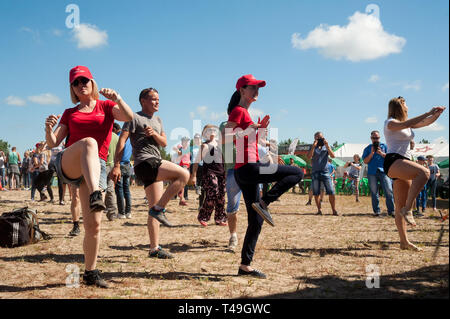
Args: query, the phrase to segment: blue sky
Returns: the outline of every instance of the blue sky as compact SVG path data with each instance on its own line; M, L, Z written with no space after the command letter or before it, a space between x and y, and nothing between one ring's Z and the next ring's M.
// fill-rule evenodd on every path
M87 65L100 87L115 88L135 111L139 111L138 94L144 87L156 87L160 94L160 112L168 137L177 128L186 128L192 136L193 120L216 124L226 119L226 108L239 76L250 73L268 83L260 92L259 100L251 106L253 116L270 114L272 128L278 128L278 140L298 137L301 141L311 142L315 131L322 131L329 142L369 143L369 132L374 129L382 131L389 99L400 95L405 97L412 117L418 115L437 105L448 106L449 50L449 1L299 1L214 0L182 1L23 1L2 0L0 4L0 66L3 72L0 78L0 137L22 152L44 138L44 120L50 114L60 114L71 105L67 72L75 65ZM448 109L431 128L416 130L416 140L449 139ZM79 7L80 27L71 30L65 25L70 12L66 12L66 6L72 3ZM375 5L378 10L366 10L367 5ZM169 140L169 145L175 144L177 140Z

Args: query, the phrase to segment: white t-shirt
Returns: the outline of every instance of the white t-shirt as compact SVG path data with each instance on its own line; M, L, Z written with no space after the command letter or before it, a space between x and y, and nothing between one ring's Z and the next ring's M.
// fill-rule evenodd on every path
M384 134L386 142L387 148L387 153L396 153L405 157L410 158L410 154L409 150L410 146L410 142L413 140L415 135L411 128L408 128L396 131L391 130L387 128L388 123L395 119L390 118L385 121L384 126Z

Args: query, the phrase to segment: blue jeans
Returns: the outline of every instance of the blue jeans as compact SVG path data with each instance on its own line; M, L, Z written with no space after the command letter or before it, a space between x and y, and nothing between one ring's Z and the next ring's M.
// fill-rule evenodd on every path
M115 189L117 200L117 206L119 214L127 214L131 212L131 195L129 185L130 184L131 168L130 163L126 164L120 164L121 176L120 180L116 184ZM124 206L124 199L125 201L125 209Z
M226 182L227 204L226 210L227 214L235 214L239 209L240 200L242 192L238 185L234 176L234 169L227 169Z
M430 194L432 199L432 207L435 208L436 208L436 195L437 183L437 179L432 180L430 179L427 183L426 187L427 191L428 189L430 190Z
M424 211L426 207L427 199L427 186L425 185L423 189L420 192L416 199L416 206L419 211L419 208L422 207L422 211Z
M1 183L2 187L6 187L5 182L5 170L7 169L3 168L0 168L0 175Z
M34 200L36 188L36 179L39 174L39 172L40 171L36 170L31 173L32 182L31 191L31 199Z
M380 213L379 201L378 186L379 181L386 199L386 204L388 213L394 213L394 202L393 195L392 180L383 172L377 171L375 175L368 175L369 188L371 193L373 211L376 215Z
M314 172L311 174L312 180L312 185L313 195L317 196L320 195L320 184L324 185L326 192L327 195L334 195L335 193L331 177L328 172L324 172L318 171L319 172Z
M27 170L22 173L23 185L24 188L30 188L31 184L31 173Z
M265 164L259 163L249 163L235 170L234 175L235 179L241 190L245 201L248 218L248 225L243 245L241 256L241 264L249 266L253 258L256 245L262 226L264 219L252 208L252 203L257 203L260 195L260 183L268 183L277 182L261 199L268 205L277 200L280 196L302 180L303 176L303 172L300 168L287 165Z

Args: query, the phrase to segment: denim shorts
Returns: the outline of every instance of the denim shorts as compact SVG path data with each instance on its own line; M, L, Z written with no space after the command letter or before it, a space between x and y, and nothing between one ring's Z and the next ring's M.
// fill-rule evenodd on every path
M58 178L63 184L69 184L74 186L79 187L81 183L84 179L83 176L80 177L76 179L71 179L64 175L61 164L62 155L64 151L62 151L57 154L55 159L54 164ZM100 158L99 158L101 169L99 181L99 188L102 190L106 190L107 186L106 162L106 161Z
M236 214L239 209L240 200L241 196L241 190L236 181L234 175L235 174L234 169L227 169L226 182L227 204L226 210L227 214Z
M323 184L325 188L327 196L328 195L334 195L335 193L331 177L328 172L314 172L311 174L312 180L312 185L313 195L320 195L320 185Z

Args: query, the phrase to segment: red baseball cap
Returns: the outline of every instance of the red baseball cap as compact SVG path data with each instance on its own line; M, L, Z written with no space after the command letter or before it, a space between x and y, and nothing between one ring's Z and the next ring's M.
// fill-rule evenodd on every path
M267 83L263 80L258 80L251 74L247 74L249 75L245 75L239 78L236 84L236 89L239 91L240 88L246 85L256 85L259 87L264 87L266 84Z
M83 66L76 66L70 70L69 79L70 83L72 83L75 79L79 77L83 77L87 78L91 80L93 79L93 77L91 73L87 67Z

